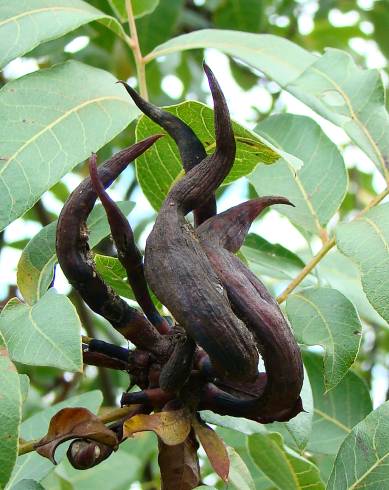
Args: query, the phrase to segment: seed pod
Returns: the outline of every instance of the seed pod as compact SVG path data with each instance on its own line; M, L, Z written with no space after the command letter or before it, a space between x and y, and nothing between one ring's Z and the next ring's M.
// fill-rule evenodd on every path
M202 161L207 155L204 146L194 132L184 121L172 114L156 106L145 100L133 89L127 83L120 81L124 86L131 97L140 110L152 120L164 129L174 140L179 150L181 161L186 172L188 172ZM194 210L194 217L195 227L216 214L216 200L213 192L208 199L200 206Z
M147 282L160 300L169 310L188 335L208 353L215 368L222 375L230 376L236 379L252 379L257 374L258 354L251 335L243 323L234 315L226 295L225 290L213 269L200 244L195 231L185 219L185 215L192 210L201 206L222 182L233 165L236 147L228 110L223 94L211 70L204 64L214 101L216 144L215 152L203 160L174 185L164 202L146 244L145 261L145 271Z
M234 254L241 246L251 223L263 209L273 204L291 204L286 198L275 196L270 196L253 200L234 207L202 224L197 230L200 241L227 294L236 315L243 320L255 338L266 368L267 380L264 390L254 399L243 400L232 396L214 386L208 385L206 397L212 410L232 415L253 418L262 422L267 422L288 420L302 409L300 395L303 379L303 371L300 351L291 331L277 303L261 282Z
M136 300L151 323L156 326L160 333L168 333L170 329L168 322L161 316L152 301L144 275L143 262L143 257L136 245L132 229L126 218L117 205L108 195L98 175L96 164L96 157L91 157L89 164L90 175L93 187L99 198L106 212L110 227L112 236L116 246L119 260L125 269L127 274L127 279L134 293Z
M110 456L114 450L113 448L99 442L85 439L74 439L71 443L67 451L67 456L70 463L75 469L84 470L91 468L99 464Z
M76 188L65 203L58 220L56 242L56 250L59 263L66 277L72 285L79 293L92 310L106 318L116 329L137 346L146 347L155 352L159 353L167 348L166 341L146 318L134 308L132 308L109 287L104 282L96 272L95 265L88 244L88 231L86 223L87 218L91 211L98 196L93 188L89 176ZM153 144L161 135L155 135L119 152L98 168L98 174L103 185L109 185L127 166L131 162Z

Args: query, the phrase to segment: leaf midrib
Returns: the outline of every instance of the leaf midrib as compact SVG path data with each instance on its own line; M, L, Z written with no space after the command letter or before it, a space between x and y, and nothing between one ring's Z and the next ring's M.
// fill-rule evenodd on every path
M343 97L345 101L349 111L351 118L360 128L367 138L373 150L377 157L381 167L384 176L388 178L388 171L386 167L384 158L376 143L367 128L362 122L359 118L354 110L350 99L340 86L324 72L314 67L310 67L313 71L317 73L328 81Z

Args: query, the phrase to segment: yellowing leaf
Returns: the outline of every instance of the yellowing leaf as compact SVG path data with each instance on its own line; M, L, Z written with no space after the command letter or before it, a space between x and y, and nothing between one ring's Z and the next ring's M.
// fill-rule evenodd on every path
M154 431L162 441L168 445L177 445L183 443L187 438L191 428L190 418L186 411L182 409L175 411L170 411L155 413L151 415L139 414L131 418L124 423L124 437L132 437L134 433L145 431Z

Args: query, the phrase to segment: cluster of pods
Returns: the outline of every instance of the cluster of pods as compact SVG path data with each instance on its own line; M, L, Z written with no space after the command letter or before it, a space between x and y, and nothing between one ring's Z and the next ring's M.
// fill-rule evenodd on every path
M235 254L240 248L252 222L266 207L275 204L292 205L286 198L278 196L261 197L238 205L220 214L216 214L215 192L232 168L236 151L236 144L226 101L217 80L208 66L203 65L213 97L216 150L208 156L203 145L191 128L177 117L145 101L130 87L124 83L125 88L141 111L164 129L175 140L186 174L173 185L160 210L151 233L147 240L144 260L135 243L132 230L126 218L105 190L131 162L148 149L162 134L154 135L121 151L96 169L96 155L90 158L90 175L71 194L60 215L57 231L57 256L63 272L91 309L103 317L136 347L133 351L94 339L85 347L84 358L86 363L127 370L133 381L142 390L123 393L122 405L137 404L137 413L163 409L169 403L178 403L194 411L207 409L219 414L243 417L263 423L289 420L303 410L300 395L303 379L303 369L299 348L277 303L262 283ZM119 259L127 273L128 281L143 312L133 308L112 290L97 273L89 247L86 221L98 197L106 212ZM151 298L148 286L175 319L171 323L158 312ZM263 360L266 372L258 372L259 354ZM185 218L192 210L194 215L194 227Z

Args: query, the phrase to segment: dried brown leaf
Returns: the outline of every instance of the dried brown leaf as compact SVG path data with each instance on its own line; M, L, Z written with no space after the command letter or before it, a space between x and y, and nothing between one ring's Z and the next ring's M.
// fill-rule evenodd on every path
M60 410L57 414L53 416L50 422L48 432L35 446L36 451L41 455L49 459L56 465L54 457L56 448L62 443L68 440L78 438L94 440L112 448L116 450L118 443L116 434L105 426L98 417L87 409L79 407L67 408Z
M194 417L192 421L192 425L195 431L196 435L204 449L212 466L215 471L224 481L228 480L230 465L230 461L226 447L223 441L213 429L204 423L199 421Z

